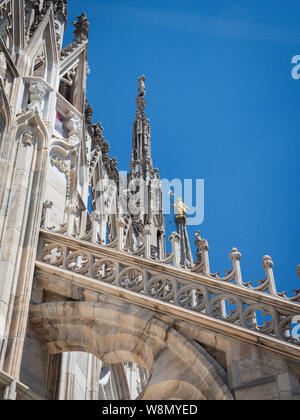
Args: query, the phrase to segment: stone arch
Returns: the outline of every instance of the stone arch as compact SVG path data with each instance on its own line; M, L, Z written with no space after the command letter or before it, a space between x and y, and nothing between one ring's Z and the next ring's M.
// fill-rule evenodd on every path
M44 79L46 75L47 65L47 57L46 48L44 43L42 43L42 44L39 51L34 59L32 69L32 74L30 74L34 77L40 77Z
M145 391L142 398L144 400L204 400L205 398L201 392L201 391L191 384L184 381L164 381L166 382L161 382L155 385L148 386Z
M132 335L119 333L101 336L90 328L80 325L75 328L70 324L56 325L55 330L55 334L49 334L45 331L44 336L51 340L47 346L50 354L52 355L64 352L84 351L94 355L100 359L105 365L109 365L130 362L136 363L150 371L153 367L154 357L152 350L149 345ZM58 336L61 339L55 340Z
M33 327L43 339L51 352L56 353L63 351L78 350L90 352L108 363L133 360L150 371L150 380L145 392L146 396L156 395L166 386L165 392L168 398L180 397L180 392L183 399L192 398L230 400L232 396L227 386L215 368L205 356L199 352L195 346L183 336L157 319L155 314L150 311L120 302L119 306L106 303L78 302L61 302L41 304L31 307L31 323Z

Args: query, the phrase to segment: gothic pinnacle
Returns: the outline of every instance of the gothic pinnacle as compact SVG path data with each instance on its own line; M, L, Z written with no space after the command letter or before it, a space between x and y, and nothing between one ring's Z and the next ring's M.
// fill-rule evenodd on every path
M146 116L145 112L146 102L145 96L146 92L145 83L146 77L143 75L138 78L138 93L136 99L137 108L133 128L132 155L131 166L133 169L133 162L137 163L135 170L136 173L145 173L151 168L152 170L151 149L151 134L150 123ZM141 167L137 167L138 164Z

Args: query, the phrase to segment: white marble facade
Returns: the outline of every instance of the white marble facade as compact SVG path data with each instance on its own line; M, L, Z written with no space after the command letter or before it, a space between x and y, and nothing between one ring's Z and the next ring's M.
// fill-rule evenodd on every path
M241 254L234 248L230 254L232 269L224 279L210 272L208 242L196 233L196 262L191 253L184 214L176 214L177 231L171 235L172 252L167 253L159 171L153 167L151 155L151 128L146 113L146 77L138 78L132 149L128 179L120 179L117 160L109 156L109 145L104 138L101 123L93 123L93 111L86 98L87 60L89 21L83 12L74 23L74 41L62 50L67 17L67 0L2 0L0 4L0 399L59 399L64 400L143 399L300 399L300 344L292 333L293 320L300 314L300 291L290 297L277 291L273 274L273 263L270 257L264 257L265 280L256 287L243 283L240 265ZM124 210L130 200L127 183L141 181L145 189L145 205L138 205L138 212ZM268 321L259 319L260 312Z

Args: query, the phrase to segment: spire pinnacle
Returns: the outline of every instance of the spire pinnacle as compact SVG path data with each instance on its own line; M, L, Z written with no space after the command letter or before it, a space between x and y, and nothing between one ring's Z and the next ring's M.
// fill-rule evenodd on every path
M132 155L131 166L134 162L139 164L139 172L143 171L144 175L151 167L152 170L151 149L151 136L150 123L146 116L145 112L146 102L145 96L146 92L145 83L146 77L143 75L138 78L138 93L136 99L137 108L136 113L135 119L133 127L133 136Z

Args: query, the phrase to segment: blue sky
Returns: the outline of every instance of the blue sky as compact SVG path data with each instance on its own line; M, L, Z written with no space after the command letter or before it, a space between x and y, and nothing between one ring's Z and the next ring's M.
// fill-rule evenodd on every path
M102 122L105 137L111 147L111 157L117 157L121 171L128 169L131 150L132 125L134 118L138 76L145 74L147 93L147 115L151 122L152 136L152 155L155 167L159 168L162 178L205 179L205 219L202 225L190 228L190 240L194 243L194 232L199 229L210 245L211 268L213 272L230 269L229 253L234 246L244 255L241 262L244 281L256 281L263 278L262 257L267 254L273 258L276 283L280 291L287 290L290 296L293 289L300 289L300 281L295 273L300 260L299 244L300 184L299 170L300 98L300 81L291 77L292 57L300 53L299 1L262 1L204 0L150 0L69 0L69 18L66 41L71 42L73 29L71 23L84 10L90 20L89 63L91 71L88 81L88 98L94 109L94 120ZM168 218L167 231L175 229Z

